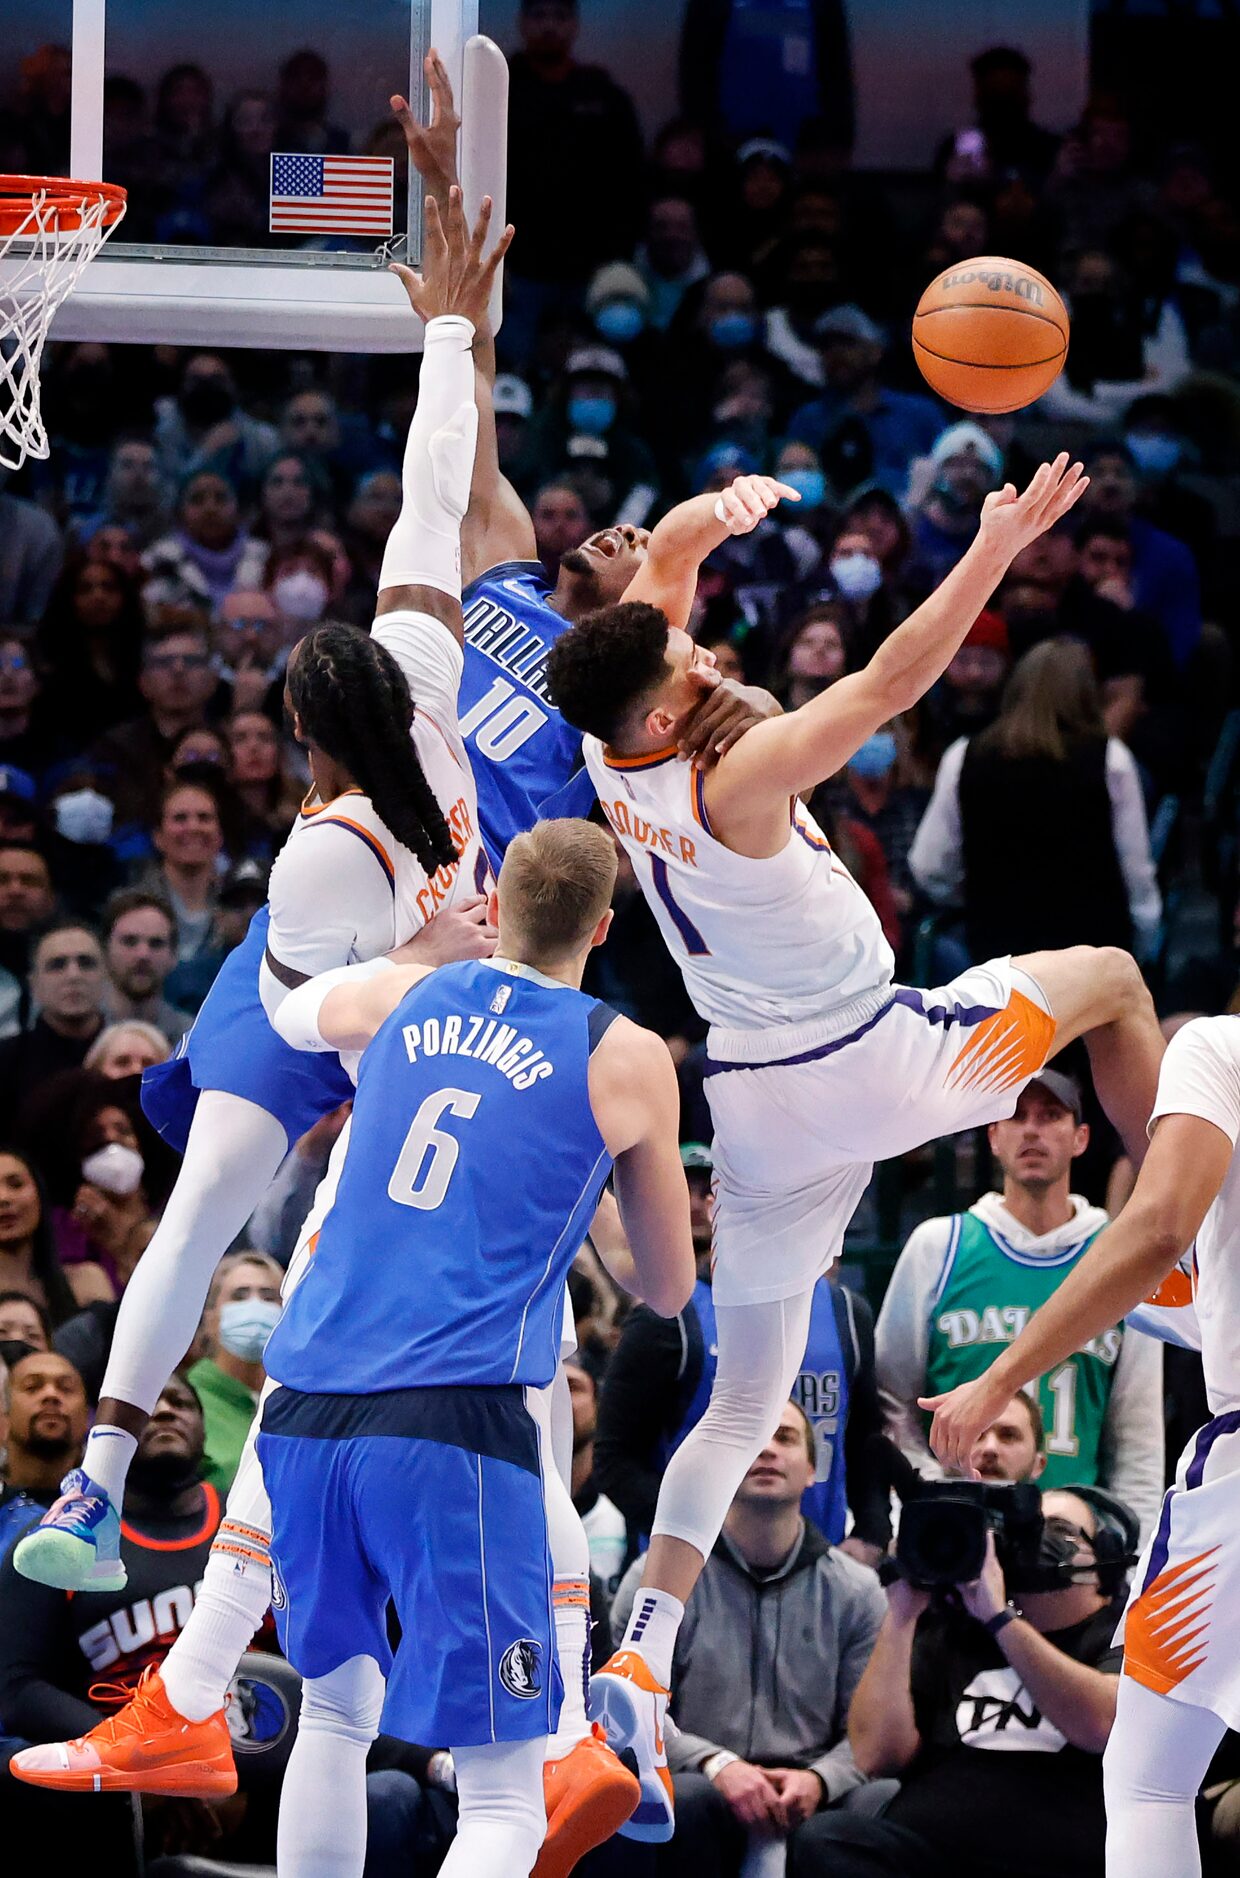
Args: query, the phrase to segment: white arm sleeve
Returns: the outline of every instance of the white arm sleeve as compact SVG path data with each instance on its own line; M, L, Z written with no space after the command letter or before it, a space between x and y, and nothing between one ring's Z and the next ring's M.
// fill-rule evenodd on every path
M929 1447L917 1397L924 1393L933 1303L941 1285L952 1232L952 1219L943 1216L923 1222L912 1232L896 1264L875 1326L875 1363L886 1433L927 1477L940 1478L943 1472Z
M1102 1435L1104 1469L1103 1484L1139 1516L1143 1543L1158 1519L1163 1493L1165 1469L1165 1439L1162 1343L1129 1330L1124 1333L1107 1404Z
M286 990L276 1012L268 1014L277 1033L294 1049L320 1053L334 1051L339 1047L324 1039L319 1028L319 1019L323 1003L331 991L343 985L350 985L392 969L391 963L385 956L360 963L324 971L292 990Z
M940 904L950 904L958 899L963 880L963 842L958 790L967 741L960 738L944 752L935 780L932 796L917 830L909 855L909 865L914 878L930 898Z
M1162 903L1150 846L1149 832L1138 772L1132 754L1119 739L1110 738L1106 750L1106 777L1111 806L1112 830L1139 949L1144 949L1155 933L1162 916Z
M1234 1017L1196 1018L1175 1034L1163 1059L1150 1126L1164 1114L1196 1115L1220 1128L1234 1148L1240 1135L1240 1025Z

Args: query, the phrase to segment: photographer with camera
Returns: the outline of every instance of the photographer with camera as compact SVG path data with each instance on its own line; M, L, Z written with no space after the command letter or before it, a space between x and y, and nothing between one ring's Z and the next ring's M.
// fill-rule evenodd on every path
M997 1467L981 1481L924 1482L892 1468L904 1502L894 1564L886 1570L888 1612L850 1708L849 1737L857 1767L871 1776L899 1775L901 1789L880 1819L825 1813L805 1826L789 1857L789 1878L1012 1878L1102 1878L1105 1834L1101 1758L1114 1717L1121 1652L1111 1646L1138 1534L1133 1512L1096 1486L1038 1492L1029 1469L1020 1484L997 1483ZM1000 1418L1017 1427L1026 1417L1014 1401Z

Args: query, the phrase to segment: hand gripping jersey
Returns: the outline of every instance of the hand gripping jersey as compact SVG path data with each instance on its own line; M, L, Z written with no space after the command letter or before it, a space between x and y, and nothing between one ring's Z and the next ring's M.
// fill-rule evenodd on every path
M319 1234L314 1255L266 1349L268 1375L305 1393L353 1395L439 1386L547 1385L558 1364L566 1274L586 1232L611 1163L589 1106L589 1058L615 1014L593 999L507 961L445 966L412 989L362 1055L349 1143L334 1204Z
M510 839L539 820L559 816L587 816L593 803L593 788L581 765L581 735L565 722L547 696L544 665L553 642L571 624L548 604L552 591L539 562L518 561L499 564L463 590L465 657L460 693L461 732L469 748L477 778L482 837L497 872Z
M734 854L712 835L705 806L703 776L671 750L638 759L615 758L595 737L582 740L586 764L606 816L630 856L639 882L700 1015L716 1028L749 1031L804 1024L889 985L895 963L874 910L802 803L790 804L790 838L780 854L761 860Z

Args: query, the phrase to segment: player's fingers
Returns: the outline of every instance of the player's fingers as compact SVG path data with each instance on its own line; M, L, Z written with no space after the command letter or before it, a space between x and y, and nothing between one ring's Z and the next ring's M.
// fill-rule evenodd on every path
M391 109L404 128L414 127L410 106L407 100L400 94L392 94L389 100Z
M446 67L437 51L433 47L427 56L425 68L433 103L432 123L438 124L454 115L454 98L450 79Z
M405 265L397 262L390 262L387 269L399 278L406 291L411 302L416 308L419 304L424 285L420 275Z
M440 260L448 254L448 243L446 233L438 204L433 195L428 194L425 198L424 207L424 249Z
M508 224L502 232L485 266L483 277L488 289L511 245L515 230L513 224Z
M482 198L473 228L469 236L468 255L471 267L477 265L482 253L493 210L492 198L488 195Z
M799 491L792 487L772 478L766 479L770 488L778 499L784 500L801 501L801 495Z

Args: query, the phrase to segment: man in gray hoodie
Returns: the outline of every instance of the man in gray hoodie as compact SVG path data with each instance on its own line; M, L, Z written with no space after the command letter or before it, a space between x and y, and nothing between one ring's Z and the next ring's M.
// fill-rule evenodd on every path
M683 1873L694 1878L736 1878L751 1840L793 1840L800 1825L824 1807L836 1805L865 1784L845 1737L849 1706L883 1621L886 1605L875 1573L832 1546L800 1516L801 1496L815 1476L814 1432L799 1405L788 1402L775 1432L746 1474L686 1610L675 1650L672 1713L666 1748L676 1787L676 1833L659 1858L660 1876ZM643 1565L638 1559L621 1582L611 1614L614 1628L626 1625Z
M926 1220L910 1236L893 1274L876 1326L876 1368L889 1433L923 1474L940 1477L917 1400L979 1375L1074 1267L1107 1221L1106 1213L1070 1192L1071 1165L1089 1144L1079 1088L1070 1075L1049 1068L1025 1088L1012 1118L989 1127L990 1146L1003 1177L1002 1193L986 1193L965 1214ZM1161 1344L1118 1324L1038 1380L1034 1389L1047 1430L1044 1488L1079 1483L1104 1486L1138 1512L1144 1536L1156 1522L1165 1483Z

